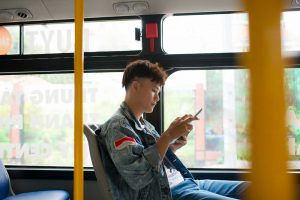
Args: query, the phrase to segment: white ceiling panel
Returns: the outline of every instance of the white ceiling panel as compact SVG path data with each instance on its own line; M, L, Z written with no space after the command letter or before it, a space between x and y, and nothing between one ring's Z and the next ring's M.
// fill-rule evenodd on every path
M73 19L74 17L74 0L42 0L47 7L51 15L55 20L62 19Z
M150 3L150 12L161 13L182 13L201 12L205 12L226 11L239 11L243 9L242 5L240 0L190 0L186 1L178 0L157 0L153 1L149 1Z
M31 22L33 19L34 21L47 19L51 19L51 16L41 0L0 0L0 9L2 10L6 10L11 11L8 9L24 8L28 9L31 13L33 16L31 20L30 18Z
M241 0L148 0L149 9L141 13L128 12L122 15L157 14L187 13L227 11L237 11L244 10ZM28 21L70 19L74 19L74 0L0 0L0 19L1 17L1 9L24 8L28 9L34 17ZM128 2L131 0L85 0L85 18L122 16L119 14L116 14L113 8L113 3L124 2ZM298 0L285 0L286 4L286 8L299 8ZM2 13L2 17L6 17L7 12ZM0 23L4 21L0 21Z

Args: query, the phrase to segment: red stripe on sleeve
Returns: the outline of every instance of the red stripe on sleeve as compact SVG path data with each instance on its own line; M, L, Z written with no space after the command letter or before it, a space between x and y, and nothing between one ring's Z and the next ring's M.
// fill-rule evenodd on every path
M135 139L127 136L125 137L124 137L116 141L115 142L115 147L118 147L123 143L127 141L136 143L134 142L136 142Z

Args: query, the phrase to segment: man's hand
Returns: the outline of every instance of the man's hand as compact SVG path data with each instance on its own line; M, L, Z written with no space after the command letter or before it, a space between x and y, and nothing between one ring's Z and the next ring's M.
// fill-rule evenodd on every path
M170 139L170 143L172 143L180 137L183 136L187 136L193 128L193 125L190 123L194 120L195 120L199 119L191 115L185 115L182 117L178 117L171 123L169 127L164 134L167 134L171 140ZM186 140L186 139L187 138L183 139Z
M182 147L187 144L187 136L180 136L174 143L170 144L170 149L174 152Z
M179 117L175 119L164 133L162 133L160 138L156 142L159 153L161 158L163 158L169 146L177 140L177 144L173 144L173 147L175 151L186 144L186 138L190 131L192 130L193 126L191 123L194 120L198 120L198 118L191 115L184 115L183 117ZM179 137L183 136L183 141L178 140Z

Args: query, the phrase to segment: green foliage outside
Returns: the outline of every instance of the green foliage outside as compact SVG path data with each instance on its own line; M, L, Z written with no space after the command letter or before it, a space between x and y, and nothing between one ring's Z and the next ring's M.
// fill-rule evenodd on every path
M243 160L250 161L250 152L248 138L249 110L250 110L249 103L250 99L249 92L249 76L247 72L248 71L238 71L238 73L235 73L235 113L237 137L237 159L239 160Z
M9 118L10 114L10 106L8 105L3 105L5 104L1 105L0 106L0 118L2 121L0 122L2 122L0 126L0 143L3 144L8 144L9 142L9 138L10 126L9 126L6 124L8 119L11 119ZM1 152L3 155L2 162L6 163L7 161L7 159L5 155L5 152Z
M207 70L206 74L207 80L207 88L206 90L204 100L205 98L205 131L213 133L222 135L223 133L223 83L222 85L223 79L223 75L221 70Z
M286 102L287 110L291 111L296 114L295 115L297 119L300 119L300 70L298 69L286 69L285 72L285 80L286 98ZM296 155L297 152L300 144L300 124L292 124L288 122L288 126L287 127L289 136L295 138L295 151L295 156L291 156L291 160L300 160L300 159L299 155Z

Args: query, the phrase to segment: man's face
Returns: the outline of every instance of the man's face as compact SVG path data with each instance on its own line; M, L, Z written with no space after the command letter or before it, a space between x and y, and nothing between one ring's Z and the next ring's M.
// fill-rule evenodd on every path
M143 112L147 113L151 113L153 110L157 102L159 101L160 85L159 83L154 82L147 78L139 78L137 81L136 98L138 99L136 99L139 104L139 106Z

